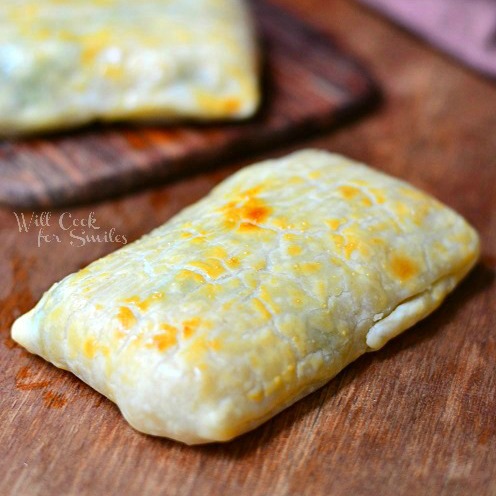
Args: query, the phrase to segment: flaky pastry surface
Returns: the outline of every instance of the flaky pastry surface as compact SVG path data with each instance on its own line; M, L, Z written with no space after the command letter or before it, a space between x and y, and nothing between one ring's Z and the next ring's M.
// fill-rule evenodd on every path
M364 352L377 349L435 309L478 259L478 235L457 213L407 184L338 155L308 150L243 169L219 185L207 196L143 238L69 276L46 293L38 305L14 324L13 337L30 351L73 373L116 403L128 421L139 431L169 437L191 444L230 439L254 427L323 384Z

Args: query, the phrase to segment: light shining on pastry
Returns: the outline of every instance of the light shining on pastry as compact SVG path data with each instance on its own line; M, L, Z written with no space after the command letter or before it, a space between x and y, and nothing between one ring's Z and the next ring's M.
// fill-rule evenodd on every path
M97 261L51 288L32 311L17 319L11 336L28 350L73 373L116 403L130 424L144 433L165 436L190 444L229 440L255 427L319 387L363 353L377 349L434 310L477 261L479 249L478 235L460 216L431 197L405 183L340 156L309 149L280 159L245 168L214 189L210 194L140 240Z
M259 101L256 44L251 19L243 0L43 0L6 0L0 4L0 134L14 134L63 128L97 120L151 120L169 121L180 119L204 120L245 118L255 114Z

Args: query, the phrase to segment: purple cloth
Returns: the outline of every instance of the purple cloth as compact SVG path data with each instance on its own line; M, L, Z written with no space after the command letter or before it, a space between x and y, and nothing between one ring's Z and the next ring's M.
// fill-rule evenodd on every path
M496 77L496 0L359 0L360 2L380 11L393 20L406 28L415 32L432 44L449 53L473 68L492 77Z

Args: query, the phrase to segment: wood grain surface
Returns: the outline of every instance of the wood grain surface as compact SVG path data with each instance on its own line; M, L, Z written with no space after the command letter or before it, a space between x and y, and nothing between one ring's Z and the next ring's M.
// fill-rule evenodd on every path
M361 357L330 383L254 431L228 444L191 448L169 441L138 434L124 422L114 405L70 375L21 350L8 338L12 319L30 308L54 281L121 245L117 243L90 243L75 247L56 223L63 211L81 219L93 211L99 227L135 239L206 193L214 185L245 163L231 161L228 166L126 197L65 210L53 210L50 225L44 232L61 236L61 242L37 244L38 228L20 234L12 208L0 209L0 464L0 495L305 495L358 496L393 495L494 496L496 492L496 114L496 86L454 63L366 9L348 0L278 0L280 4L337 38L369 64L384 89L384 105L360 122L309 141L292 142L265 155L275 156L309 145L341 152L407 180L437 196L469 219L481 233L483 252L481 263L436 313L377 352Z
M316 131L329 128L367 109L376 99L377 90L365 70L326 36L265 0L253 0L252 4L260 35L264 103L256 117L245 122L231 124L133 127L123 124L91 127L48 137L0 142L0 202L23 207L50 207L105 198L187 173L207 168L224 160L273 146Z

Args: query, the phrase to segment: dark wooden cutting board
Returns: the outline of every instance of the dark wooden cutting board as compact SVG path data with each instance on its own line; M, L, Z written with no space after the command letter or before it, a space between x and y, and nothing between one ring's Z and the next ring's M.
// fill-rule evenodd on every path
M264 101L261 112L248 122L232 124L133 127L129 125L92 126L82 130L44 137L0 142L0 202L26 208L57 206L100 199L216 164L223 160L265 148L336 124L364 109L373 101L377 92L366 72L350 57L325 36L286 12L262 0L256 0L253 4L261 35L261 46L264 57Z

